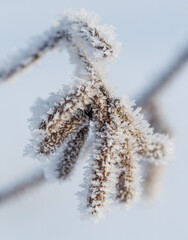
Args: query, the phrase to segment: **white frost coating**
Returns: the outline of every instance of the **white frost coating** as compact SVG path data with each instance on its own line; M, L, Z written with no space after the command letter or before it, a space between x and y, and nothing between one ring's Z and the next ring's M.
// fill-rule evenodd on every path
M11 77L20 72L31 65L38 60L48 52L53 49L57 47L64 48L70 47L72 45L82 47L87 53L88 57L94 60L106 61L118 56L119 48L120 44L115 41L115 36L112 27L106 26L100 26L98 23L98 17L93 14L89 13L82 9L79 13L71 11L64 12L59 20L50 29L40 36L33 38L30 42L28 47L24 49L19 50L15 55L11 56L6 60L0 64L0 81L6 80Z
M100 17L96 14L90 13L83 9L78 12L74 12L70 10L63 12L59 19L57 23L59 25L64 29L72 33L73 39L74 44L78 46L81 42L82 47L87 53L87 57L94 61L98 60L102 62L103 58L104 53L109 61L110 58L111 60L115 57L118 57L120 45L122 45L115 40L115 35L113 26L105 25L101 26L99 23Z
M149 146L149 150L153 151L153 149L157 148L157 151L154 152L154 154L149 154L145 156L144 160L146 160L157 165L165 165L169 163L169 161L173 159L174 157L174 143L172 139L167 136L169 135L155 133L151 136L150 137L150 141L154 143ZM161 148L162 146L162 150Z
M67 49L70 55L70 62L76 65L76 73L75 82L72 87L65 87L56 93L51 93L49 98L45 100L38 99L34 107L32 107L33 116L30 120L30 128L32 132L32 138L25 152L34 158L38 158L45 161L45 173L47 178L51 180L56 178L65 180L72 171L79 155L88 136L88 132L92 124L93 136L94 140L89 162L84 175L84 181L82 185L82 191L78 194L81 202L80 206L82 213L86 212L93 216L95 220L104 217L105 211L109 209L112 202L118 198L118 202L124 202L126 206L139 199L141 189L140 184L141 180L140 173L140 167L141 159L147 159L158 164L166 162L167 156L171 150L170 141L163 135L157 134L153 134L153 130L145 120L140 112L140 108L135 108L135 104L126 98L119 99L115 97L113 91L107 87L107 64L117 56L120 44L115 41L114 35L111 27L98 25L98 17L86 12L84 9L77 13L71 11L65 12L54 26L47 32L37 39L33 40L32 48L21 51L19 55L14 57L4 70L0 66L0 79L5 80L24 69L40 58L50 50L58 47Z
M29 145L25 149L25 155L29 155L33 158L36 158L43 161L47 158L42 155L44 154L39 154L39 143L44 140L44 138L50 134L48 130L52 125L59 121L59 118L63 120L56 124L56 128L71 117L75 113L77 109L84 109L83 103L88 105L95 94L96 96L97 89L101 86L102 82L100 82L97 84L95 83L95 79L90 79L92 76L86 80L77 78L72 86L73 87L63 86L63 90L60 90L56 93L51 93L48 99L44 100L38 99L35 104L31 109L32 113L32 117L29 120L29 127L32 133L32 137ZM46 130L39 129L40 125L43 121L47 122L49 115L53 113L55 108L60 105L64 105L63 112L58 119L56 119L57 115L53 115L53 118L48 122L46 126L47 126ZM84 69L85 75L86 77L86 72ZM72 96L70 100L70 95Z
M128 129L132 131L136 131L140 133L142 133L142 137L145 142L147 142L147 150L155 153L149 153L144 155L144 158L142 156L138 156L139 160L144 159L159 165L166 164L171 158L172 160L174 144L172 140L168 136L164 134L154 133L153 129L150 125L144 118L143 114L140 113L141 109L142 108L138 107L134 109L135 105L134 101L130 102L127 96L123 96L121 100L122 105L126 106L125 107L126 113L130 120L133 124L129 125ZM135 149L140 150L139 149L136 143L135 148Z
M69 180L73 171L75 166L74 166L76 161L79 161L79 159L84 158L85 153L87 150L87 141L85 141L80 150L78 156L75 157L74 162L71 162L71 160L68 155L67 157L69 157L65 159L65 154L66 150L71 151L72 154L72 149L70 145L69 146L69 142L75 139L75 135L73 136L72 136L63 144L58 148L56 152L52 153L48 156L47 162L44 163L44 173L47 180L51 182L57 181L58 178L60 182L61 181ZM58 170L57 172L57 167L59 163L60 163L64 162L64 164L65 168L68 163L68 168L70 168L70 170L68 173L64 172L65 173L61 172L62 175L60 179L59 174ZM87 139L88 133L86 133L85 140ZM84 125L87 126L87 125L88 124ZM71 158L71 153L70 156Z
M78 88L74 87L79 84L76 81L73 87L71 88L67 86L63 86L63 90L60 90L56 93L51 93L49 98L45 100L39 99L37 100L35 104L31 109L32 113L32 117L29 120L29 127L31 131L32 135L32 137L30 141L30 144L26 147L25 151L25 155L29 155L34 158L39 158L37 159L43 160L46 158L42 154L38 154L38 147L40 142L44 139L47 134L48 136L48 125L46 131L39 129L40 125L42 121L47 121L49 114L51 114L55 111L53 110L60 105L65 105L64 109L65 109L62 120L64 121L70 118L71 114L73 114L77 109L78 108L82 109L84 107L81 103L84 97L82 94L80 98L77 97L77 96L81 94ZM66 101L71 93L72 94L76 95L77 93L75 100L71 98L72 102L71 103ZM56 119L53 118L49 123L49 127L52 122L56 122ZM68 110L67 112L66 114L66 110Z
M88 219L88 216L92 216L92 217L96 223L100 218L104 218L105 216L105 212L110 210L110 207L113 201L115 194L116 190L115 188L117 176L116 175L117 170L115 166L117 155L112 159L109 154L108 156L107 163L102 166L106 168L106 172L110 172L109 178L107 182L103 182L103 186L99 189L106 192L105 196L107 198L106 199L103 203L103 207L97 207L98 204L101 204L101 201L99 201L95 200L91 206L88 205L88 196L92 197L92 199L96 199L96 189L101 183L96 180L92 179L97 176L102 176L99 169L97 172L97 170L98 166L97 161L101 158L100 153L101 152L95 149L100 148L101 144L101 141L103 141L103 136L95 136L97 134L96 129L92 125L92 130L94 137L95 141L93 145L91 150L89 159L87 162L87 166L85 167L84 176L84 180L82 184L80 185L82 190L82 191L78 192L77 195L79 199L80 204L79 205L79 209L81 213L82 219ZM110 142L114 142L114 140L117 136L114 134L112 139L108 139L108 146L110 149ZM93 174L94 168L97 173ZM93 210L97 211L95 212L93 214ZM115 146L114 150L115 152L116 148ZM94 205L94 209L93 208Z

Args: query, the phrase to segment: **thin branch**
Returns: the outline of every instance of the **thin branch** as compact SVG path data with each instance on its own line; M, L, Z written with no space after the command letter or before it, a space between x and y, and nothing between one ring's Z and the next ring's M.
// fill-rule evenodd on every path
M42 35L34 39L27 48L21 49L15 54L4 61L0 65L0 83L8 80L34 64L37 61L41 59L44 55L53 50L57 48L67 48L67 42L71 45L76 45L80 42L82 42L83 46L87 48L89 44L93 48L94 48L96 52L103 52L103 56L104 58L115 55L111 47L104 39L100 37L99 30L100 32L100 27L90 27L88 23L83 20L81 16L72 16L69 18L66 14L63 18L59 20L57 25L52 27Z
M0 203L1 205L6 202L24 194L29 191L38 187L44 183L45 181L44 175L42 170L38 170L37 172L36 170L30 174L26 174L28 175L17 182L10 185L2 190L1 189L0 196Z
M149 122L154 129L154 131L167 134L172 137L172 130L169 125L164 119L161 115L161 110L157 103L157 98L166 87L175 79L182 69L188 62L188 46L186 46L178 55L174 60L169 66L170 67L165 68L163 72L148 90L143 92L140 97L137 101L138 105L142 106L142 110L147 117ZM159 195L159 191L163 183L166 166L158 166L153 163L145 162L145 171L144 169L145 175L145 180L143 184L144 191L143 193L147 199L154 201Z
M34 170L26 175L26 176L21 178L19 181L17 179L16 183L13 183L8 185L0 190L0 206L7 202L8 201L12 200L17 197L19 197L34 189L41 186L46 182L46 177L45 179L44 173L42 169L38 169L40 170ZM90 147L92 143L92 141L93 140L89 139L87 144L86 144L84 152L81 155L82 158L85 158L87 155L88 157Z
M77 46L77 41L81 40L77 38L75 43L75 41L70 33L67 29L63 29L63 32L58 31L53 29L51 32L46 35L51 37L47 41L43 39L43 43L36 46L36 51L25 51L26 55L22 54L21 57L21 61L16 61L13 58L13 64L8 66L5 71L0 67L0 80L6 80L17 73L29 66L41 57L48 51L54 48L59 45L60 40L65 39L69 44L73 46ZM13 187L10 188L0 194L0 203L2 201L1 199L10 199L16 195L20 194L26 190L38 185L40 183L44 183L44 176L41 171L40 174L34 175L28 181L27 177L23 182L20 182ZM168 81L163 79L168 79L167 76L168 74L171 78L176 71L181 67L182 63L184 63L187 58L188 53L185 58L179 59L179 64L175 64L173 68L177 70L169 71L165 78L162 79L158 85L151 89L154 89L147 94L146 93L148 100L156 91L156 89L160 89L163 84ZM93 31L88 30L88 25L83 25L83 22L72 22L79 25L77 27L85 28L87 32L89 32L91 36L87 35L87 39L89 37L92 44ZM100 42L102 42L102 49L107 49L103 55L104 58L111 54L113 55L113 52L110 51L110 47L108 46L105 41L103 43L100 38ZM121 114L121 111L117 112L120 119L126 118L127 122L133 124L132 118L125 114ZM136 132L134 136L131 130L128 130L129 135L133 135L133 137L138 138L138 136L142 135L142 131L136 128ZM145 137L143 133L143 137L139 139L139 144L145 146L146 144L142 142ZM104 94L101 89L103 89L103 85L99 89L107 100L109 100L108 94ZM94 48L101 51L101 45L97 46L95 43ZM99 37L99 34L94 30L94 37L97 38ZM86 61L86 68L91 68L88 61ZM140 102L147 101L142 99ZM83 58L82 54L78 56ZM91 75L96 78L95 74ZM52 33L54 33L55 31L55 37ZM84 37L81 38L84 40ZM88 42L88 39L85 40ZM122 111L124 110L122 107ZM101 119L97 119L98 121ZM107 174L108 177L108 171Z
M140 98L136 101L138 105L142 106L146 103L151 99L155 98L168 84L172 82L177 74L178 74L187 63L188 61L188 46L186 46L174 60L169 66L165 68L162 74L156 80L152 82L152 86L146 91L143 91Z

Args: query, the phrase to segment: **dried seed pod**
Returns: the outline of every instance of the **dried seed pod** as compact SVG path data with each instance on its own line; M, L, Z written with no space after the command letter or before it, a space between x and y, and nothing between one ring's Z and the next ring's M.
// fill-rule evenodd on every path
M68 140L64 142L64 143L60 148L55 154L50 155L50 158L48 159L48 163L45 169L45 174L48 179L57 179L64 180L68 178L72 172L75 167L77 160L84 145L87 139L89 131L89 122L87 118L85 122L76 133L71 135ZM88 118L87 116L84 117Z
M47 155L54 152L59 148L61 144L67 140L71 135L76 133L83 125L85 125L86 120L85 117L81 116L83 115L83 111L80 109L79 108L76 112L70 119L66 121L62 121L62 119L59 119L54 122L56 123L51 124L48 128L48 132L44 135L46 135L39 145L39 152L37 153ZM82 115L78 115L80 114L80 111Z
M117 189L116 198L119 202L126 203L128 207L130 205L129 204L133 202L138 200L140 193L141 190L140 185L140 168L137 157L136 156L132 147L133 147L131 143L130 144L128 138L127 140L126 149L120 151L120 155L121 159L120 163L118 163L118 167L120 171L119 175L118 176Z
M92 152L91 160L88 174L86 173L85 183L87 190L87 194L86 198L87 200L86 205L90 214L98 217L100 216L102 217L104 213L104 210L108 209L112 200L110 199L115 192L115 177L114 175L116 170L115 167L115 150L116 146L115 137L116 135L115 130L115 126L111 119L109 105L104 97L99 95L94 97L93 112L93 119L92 117L94 136L94 146ZM104 102L100 100L103 97Z
M55 170L56 173L57 171L57 178L60 179L66 179L69 175L74 167L74 166L82 148L87 138L89 130L89 125L87 125L83 127L73 136L71 136L71 139L66 143L66 147L62 153L62 156Z

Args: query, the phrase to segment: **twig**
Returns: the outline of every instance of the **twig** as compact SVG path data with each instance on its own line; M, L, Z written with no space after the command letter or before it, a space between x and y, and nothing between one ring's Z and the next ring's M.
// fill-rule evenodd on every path
M158 103L158 97L161 93L166 87L168 85L175 79L182 69L187 64L188 60L188 47L186 46L177 57L176 57L171 65L163 71L163 72L150 88L150 89L142 93L140 98L136 100L139 106L140 105L144 114L148 115L148 120L151 125L154 129L154 131L167 134L172 137L172 130L164 119L161 115L161 110ZM162 185L166 168L166 166L158 166L152 163L146 162L144 168L145 176L145 180L143 184L144 191L143 193L148 200L154 200L158 197L160 188Z
M62 39L65 40L61 43L66 45L67 41L72 47L76 46L77 47L80 40L78 34L75 39L74 33L70 35L70 31L58 27L58 29L54 28L50 30L47 34L47 38L48 39L44 38L42 44L34 47L35 51L28 49L19 56L20 61L16 61L17 57L4 69L0 67L0 80L6 80L17 73L29 66L44 55L47 52L58 46L63 46L59 44ZM97 89L106 102L106 107L103 112L105 112L104 116L100 114L99 110L99 116L95 113L98 118L96 118L97 122L103 122L103 118L106 117L108 125L112 122L109 116L108 108L111 102L114 108L114 113L121 119L126 120L122 122L127 122L134 127L134 120L131 116L132 112L132 108L128 109L121 107L117 108L115 105L115 99L109 95L104 86L100 82L100 78L99 78L100 88ZM97 40L95 42L94 48L104 53L103 56L105 58L110 55L114 53L109 45L104 41L100 37L96 29L89 29L88 25L84 25L80 20L79 22L72 22L77 25L77 31L79 31L80 36L82 36L81 29L85 28L85 31L89 33L86 40L87 44L86 45L90 42L93 48L92 40L93 41L93 38L99 38L100 45L96 45ZM39 175L33 176L30 180L26 179L18 184L14 187L7 190L2 193L2 199L8 199L28 188L29 189L34 186L40 183L44 182L44 176L42 172ZM137 125L136 129L132 130L133 128L128 129L126 133L128 137L134 138L138 141L134 143L142 147L136 154L152 157L150 155L156 149L147 149L148 143L142 131ZM84 60L84 54L79 54L79 58L81 58L86 66L86 70L90 69L91 73L95 73L95 70L86 57ZM100 109L100 102L96 102L102 99L101 97L97 99L93 97L92 101L96 103L97 107L93 106L94 110ZM91 74L95 81L99 79L97 74ZM132 183L133 182L131 177L128 172L128 176L124 176ZM95 189L97 193L96 196L98 199L98 187ZM105 172L105 176L109 177L109 172ZM85 37L81 37L81 39L84 46L84 38ZM107 133L103 138L107 139ZM128 111L128 116L124 112ZM97 128L99 124L97 123L95 127ZM96 170L92 172L96 175ZM88 202L93 206L92 200L91 202ZM157 85L160 89L161 84ZM107 157L105 156L105 163L107 158ZM105 141L104 144L102 145L107 145ZM126 165L130 163L125 162ZM95 177L92 181L96 180ZM150 97L148 94L148 100ZM108 124L108 118L110 119ZM104 126L100 127L100 130ZM173 76L172 72L170 75ZM135 113L134 117L137 115ZM112 110L112 107L109 109ZM99 167L101 168L102 164ZM93 121L95 120L93 117ZM59 119L57 122L59 123ZM127 185L126 190L127 192ZM126 199L127 202L127 196Z
M146 103L151 99L155 98L173 79L174 81L175 76L178 74L188 61L188 48L187 45L168 67L165 68L163 73L156 80L152 82L152 86L148 89L150 90L145 91L142 93L140 98L136 101L138 105L142 106Z
M35 171L29 174L26 175L28 176L21 179L21 180L9 186L4 188L4 190L1 190L0 195L0 203L1 205L6 202L15 198L37 187L38 187L44 183L45 181L44 175L42 170L35 170Z
M32 190L43 185L46 181L43 170L41 169L37 169L39 170L34 170L26 175L26 176L21 178L19 181L17 179L16 183L9 184L9 185L0 190L0 206L7 202L7 201L12 200L17 197L19 197ZM85 147L84 151L81 155L81 158L86 158L84 157L88 156L90 147L92 143L92 139L90 138L89 138Z
M31 42L29 46L24 49L19 50L18 52L4 61L0 65L0 83L8 80L34 64L34 63L42 58L46 54L52 50L59 48L66 48L68 43L72 45L76 45L80 42L82 42L83 48L88 48L88 46L94 48L96 52L100 52L103 51L103 56L104 58L115 55L111 47L104 39L100 37L99 30L100 32L100 27L91 28L86 21L84 22L85 18L81 18L79 14L75 16L78 18L72 21L66 16L59 20L57 25L52 27L42 35L36 38ZM75 17L74 15L70 17Z

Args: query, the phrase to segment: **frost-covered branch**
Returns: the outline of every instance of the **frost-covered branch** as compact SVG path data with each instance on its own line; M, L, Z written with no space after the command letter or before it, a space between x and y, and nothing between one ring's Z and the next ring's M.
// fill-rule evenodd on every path
M38 100L32 109L33 115L30 121L30 127L32 134L32 139L26 149L26 153L35 158L43 159L46 163L47 167L46 176L57 179L64 179L69 176L83 147L88 135L88 131L93 131L94 140L89 165L85 174L83 188L79 195L80 201L83 210L98 218L104 216L104 210L108 209L111 203L117 199L121 202L128 204L138 199L141 191L140 182L140 161L143 157L157 164L165 163L170 151L170 140L163 135L153 133L153 131L140 113L140 108L135 109L134 104L127 99L120 99L115 97L112 91L107 85L107 64L117 56L119 43L115 41L111 28L99 25L95 16L83 11L78 13L68 12L59 20L57 25L52 28L39 38L32 47L20 52L19 56L14 57L0 72L1 79L5 80L29 66L49 51L56 47L60 48L65 47L70 54L71 62L76 65L76 80L72 87L65 87L56 93L52 93L48 99L44 100Z
M97 26L98 16L93 14L89 14L83 10L78 13L74 13L70 11L64 13L64 14L57 22L57 23L42 35L38 37L34 37L27 48L19 50L15 55L11 56L4 61L0 65L0 81L5 81L29 67L41 58L50 51L56 48L62 49L66 47L67 43L74 40L74 44L78 45L82 42L83 48L87 48L91 46L95 48L95 55L91 57L100 57L101 51L102 49L103 58L114 54L111 46L100 35L105 33L105 27ZM92 55L92 51L89 52L89 54Z

